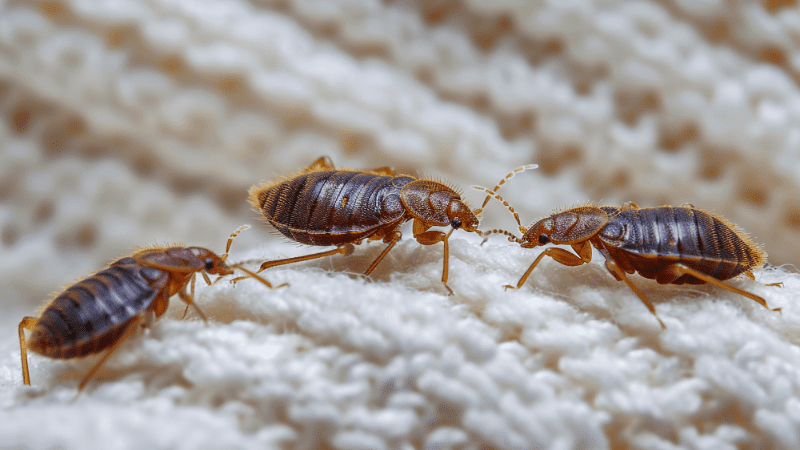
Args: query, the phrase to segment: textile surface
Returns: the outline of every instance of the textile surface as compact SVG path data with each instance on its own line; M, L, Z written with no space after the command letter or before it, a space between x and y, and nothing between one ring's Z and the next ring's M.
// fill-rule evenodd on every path
M0 448L266 448L407 449L800 448L800 278L794 269L800 245L800 11L793 1L587 1L157 0L0 0L0 340ZM338 166L365 169L387 166L415 176L446 180L477 208L485 197L473 185L492 188L515 167L536 162L540 169L518 174L499 189L525 226L556 208L592 201L608 206L633 201L642 207L687 203L721 215L744 228L769 254L770 268L728 283L764 298L775 313L742 296L714 286L666 286L632 275L667 327L665 331L633 292L607 272L598 253L590 264L568 268L546 257L521 289L504 291L503 284L514 284L539 253L492 236L483 246L479 236L456 230L450 238L449 297L441 282L443 246L417 244L406 224L403 238L367 281L361 275L384 246L381 242L362 243L353 254L273 268L261 273L273 284L289 283L273 291L251 279L208 286L198 278L195 300L210 319L206 324L174 297L166 315L123 343L78 396L76 387L98 357L62 361L30 355L32 387L22 385L17 328L20 318L37 315L53 293L141 246L178 242L223 252L226 238L241 224L253 225L234 240L229 261L262 261L328 250L297 245L277 236L246 201L249 186L299 171L324 154ZM492 199L482 215L481 229L501 228L519 234L515 220L503 205Z

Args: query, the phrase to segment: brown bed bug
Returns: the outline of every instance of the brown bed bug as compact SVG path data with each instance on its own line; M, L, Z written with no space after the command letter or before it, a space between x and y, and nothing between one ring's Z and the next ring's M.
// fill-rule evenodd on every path
M448 239L453 230L458 229L477 233L479 210L472 211L462 199L458 191L441 182L396 174L394 170L388 167L371 170L336 169L329 158L321 157L305 170L275 182L265 183L253 187L249 193L252 206L264 215L268 222L287 238L303 244L319 246L337 246L333 250L309 255L264 262L258 272L275 266L340 254L350 255L363 240L382 240L387 246L366 270L365 275L369 275L402 237L399 226L413 219L413 237L422 245L444 244L444 256L442 282L451 295L453 291L447 286L448 274ZM428 230L431 226L452 226L449 233Z
M571 246L576 255L560 248L547 248L533 262L514 287L506 284L505 288L518 289L523 285L533 270L546 255L567 266L577 266L591 262L593 245L604 257L606 269L619 281L624 281L650 310L662 327L666 328L651 303L626 275L637 272L643 277L656 280L660 284L698 284L709 283L750 298L768 309L766 301L761 297L721 282L742 275L754 280L752 270L762 268L768 257L761 247L753 242L742 229L718 215L689 205L641 208L629 201L621 207L584 205L560 211L536 222L527 228L523 227L515 210L493 190L474 186L488 194L502 202L514 216L523 235L520 239L506 230L492 230L483 233L485 237L493 233L506 234L510 240L526 248L532 248L550 243Z
M248 226L243 226L232 233L228 240L225 254L219 256L206 248L175 246L142 248L70 286L49 302L39 317L24 317L19 325L19 334L23 380L25 385L30 385L27 357L27 350L52 358L68 359L85 356L109 349L81 381L78 390L82 390L89 380L122 342L141 326L147 326L166 311L170 297L177 293L187 306L191 305L205 321L206 317L194 302L195 275L199 272L208 285L213 284L206 273L222 276L232 274L235 268L241 270L270 288L274 288L269 282L239 264L227 265L225 261L233 239ZM25 338L24 329L31 330L30 338Z

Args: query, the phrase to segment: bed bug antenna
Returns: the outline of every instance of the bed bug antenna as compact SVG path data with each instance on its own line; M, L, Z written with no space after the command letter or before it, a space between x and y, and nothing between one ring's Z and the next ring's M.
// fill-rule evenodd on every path
M488 203L492 197L499 189L503 185L517 174L527 170L539 168L538 164L530 164L519 167L515 169L509 173L491 190L485 188L473 186L473 188L483 190L489 194L484 200L480 208L477 209L473 212L477 215L481 213Z

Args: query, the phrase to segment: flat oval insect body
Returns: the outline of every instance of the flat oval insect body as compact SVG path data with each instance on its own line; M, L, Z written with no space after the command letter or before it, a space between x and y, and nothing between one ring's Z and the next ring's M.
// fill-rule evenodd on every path
M414 180L409 177L394 177L352 171L336 170L304 173L282 183L278 183L261 189L254 200L255 205L275 228L289 239L308 245L341 245L370 237L403 221L406 212L401 200L400 192L403 186Z
M597 235L611 258L624 270L629 273L637 272L645 278L656 279L663 274L663 267L673 264L681 264L719 280L727 280L761 267L766 260L766 255L762 249L753 243L736 227L718 216L696 208L663 206L661 207L624 210L610 217L608 222ZM689 274L684 274L668 282L675 284L701 284L706 282Z
M427 230L433 226L451 226L453 230L458 228L477 233L478 220L476 215L479 211L473 211L462 201L458 192L442 183L397 174L390 168L361 171L350 169L335 169L327 157L323 157L299 174L280 181L256 186L250 190L251 204L280 232L289 239L308 245L337 246L335 250L300 257L264 262L258 272L269 267L323 257L339 253L349 255L363 239L376 240L382 239L387 246L366 271L368 276L402 236L398 228L407 221L413 220L413 233L416 240L424 246L444 242L444 265L442 281L452 294L446 283L448 276L448 233Z
M754 280L752 270L762 267L766 260L766 254L759 246L753 243L741 229L719 216L690 206L642 208L628 201L622 208L586 206L567 209L540 220L526 228L521 225L517 213L493 190L476 187L494 197L504 203L515 217L523 236L518 238L506 230L491 230L483 234L500 233L508 235L510 241L519 243L522 247L531 248L550 243L570 245L576 254L560 248L548 248L537 257L515 286L506 285L505 288L520 289L538 263L547 255L566 266L578 266L592 261L592 245L604 256L607 268L618 281L624 281L637 295L665 328L653 305L626 275L636 273L662 284L693 284L710 283L750 298L769 309L763 298L720 282L742 274Z
M137 265L133 258L123 258L89 277L76 283L54 298L35 323L27 340L27 348L48 357L67 359L99 352L118 340L134 317L148 309L156 296L166 282L166 272Z
M26 317L20 322L19 331L23 378L25 384L30 384L27 360L27 350L53 358L67 359L90 355L108 349L108 351L84 378L79 386L80 391L112 352L134 331L141 325L147 325L166 311L170 297L177 293L184 302L194 307L205 321L205 314L193 303L195 274L201 273L207 284L212 284L207 274L225 276L239 268L272 289L271 283L238 265L226 265L225 261L233 238L246 227L241 227L232 234L228 241L226 253L220 256L202 247L160 247L143 249L110 264L108 268L101 270L69 287L53 299L38 318ZM25 338L24 329L31 329L30 338Z

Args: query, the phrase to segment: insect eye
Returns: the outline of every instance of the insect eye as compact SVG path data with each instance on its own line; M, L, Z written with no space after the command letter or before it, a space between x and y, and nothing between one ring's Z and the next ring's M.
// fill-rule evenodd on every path
M462 225L462 221L458 218L454 218L451 222L451 226L456 229L461 227Z
M214 268L215 265L213 259L211 258L207 258L205 261L205 270L208 271Z
M550 241L549 237L545 234L541 234L538 238L538 242L542 245L546 244Z

